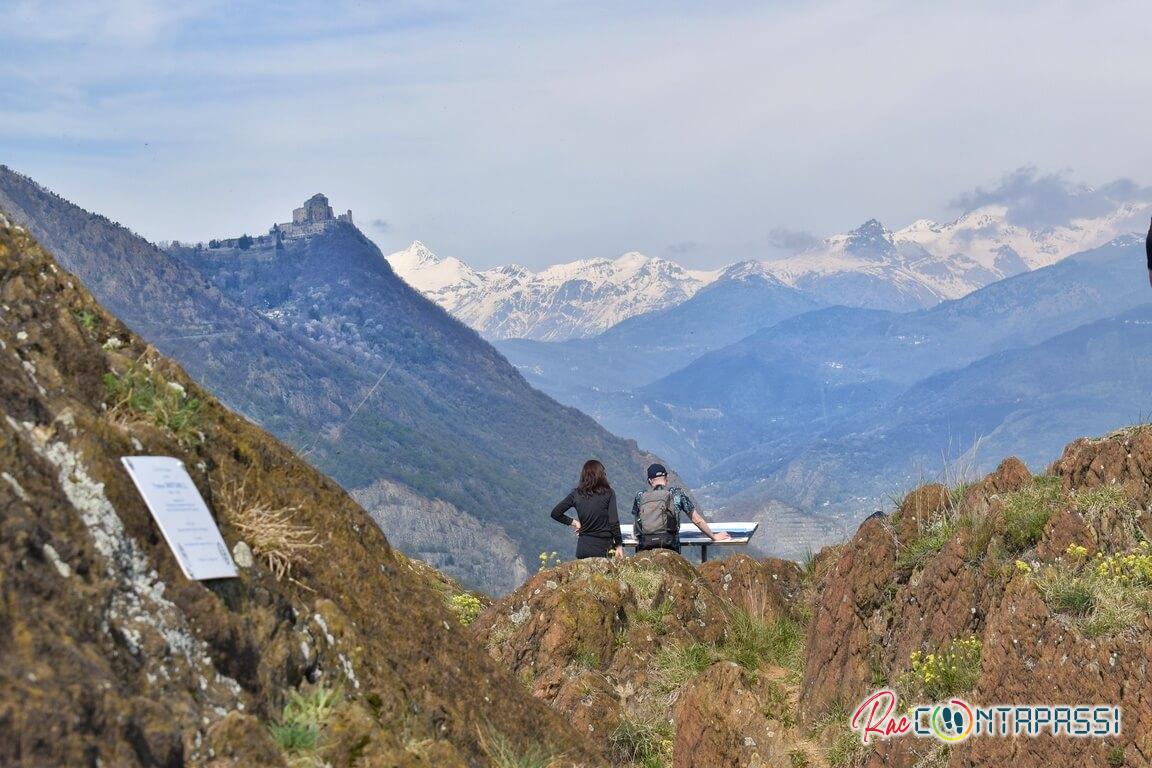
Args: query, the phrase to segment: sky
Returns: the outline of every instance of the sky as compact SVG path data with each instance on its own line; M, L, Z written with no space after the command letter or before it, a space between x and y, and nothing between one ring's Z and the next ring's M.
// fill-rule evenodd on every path
M513 262L533 267L636 250L699 267L770 257L877 217L893 230L920 218L953 219L966 202L1014 194L1037 217L1052 186L1152 184L1151 15L1144 0L968 2L547 2L217 2L213 0L0 0L0 78L0 160L89 210L100 212L153 240L198 240L263 231L321 190L388 253L416 239L480 268Z

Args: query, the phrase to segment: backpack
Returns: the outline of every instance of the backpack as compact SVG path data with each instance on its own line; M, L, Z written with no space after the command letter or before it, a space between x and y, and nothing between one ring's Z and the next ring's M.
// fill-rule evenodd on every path
M673 508L673 492L667 488L659 488L643 491L640 495L638 512L635 525L637 536L666 533L677 533L679 528L678 516Z

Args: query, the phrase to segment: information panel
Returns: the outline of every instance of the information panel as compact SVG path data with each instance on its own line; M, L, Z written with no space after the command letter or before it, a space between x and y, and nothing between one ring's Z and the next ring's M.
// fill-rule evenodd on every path
M206 504L181 461L173 457L155 456L130 456L121 459L188 579L197 580L237 577L237 570L220 532Z

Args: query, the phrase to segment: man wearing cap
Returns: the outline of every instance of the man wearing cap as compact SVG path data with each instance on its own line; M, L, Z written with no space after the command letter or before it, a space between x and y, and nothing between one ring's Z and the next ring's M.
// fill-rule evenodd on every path
M669 549L680 552L679 529L679 514L685 515L706 535L714 541L730 540L731 536L723 531L713 532L706 521L697 511L690 497L679 487L668 487L667 469L661 464L651 464L647 471L649 490L639 492L635 497L632 512L637 522L636 528L638 545L637 552L655 549Z

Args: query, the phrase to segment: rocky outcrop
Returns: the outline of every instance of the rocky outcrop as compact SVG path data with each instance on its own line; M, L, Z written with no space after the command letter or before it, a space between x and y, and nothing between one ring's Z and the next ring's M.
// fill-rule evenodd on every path
M899 738L852 750L852 765L969 767L1012 764L1024 766L1144 766L1150 764L1148 667L1152 645L1152 621L1143 609L1152 585L1136 572L1145 567L1141 540L1150 485L1144 468L1152 468L1152 436L1139 428L1072 444L1050 470L1059 480L1034 479L1019 460L1007 459L985 479L955 492L934 484L908 494L891 520L871 518L834 557L834 563L820 580L808 637L800 713L811 724L831 716L846 723L846 714L875 689L894 686L905 704L934 701L943 689L976 704L1112 704L1124 708L1123 736L1108 739L975 737L948 749L931 739ZM958 640L974 644L979 653L962 661L951 655L948 689L914 660L926 654L948 654ZM1107 576L1108 569L1132 568L1132 575Z
M0 639L0 761L5 765L282 765L312 739L309 754L332 765L487 765L494 743L510 753L546 750L572 764L595 764L597 756L557 715L525 693L465 632L438 592L392 548L371 520L336 484L313 471L272 438L231 413L101 308L20 229L0 220ZM230 549L244 537L256 554L237 579L197 582L186 580L118 459L123 455L172 455L182 460L213 511ZM278 509L311 545L285 554L289 569L275 568L276 540L243 534L242 521L255 524ZM272 738L292 710L312 701L319 726Z
M621 561L595 559L572 562L541 571L517 591L490 607L476 623L477 638L533 692L602 746L605 758L618 765L733 766L791 765L791 753L806 756L810 747L796 721L796 655L802 634L789 598L796 597L804 578L797 565L774 561L761 562L739 555L696 569L676 553L658 550ZM815 750L813 761L796 765L821 765Z
M712 665L685 687L678 699L675 710L676 729L672 763L675 768L691 768L698 766L764 767L789 765L789 753L801 753L794 729L788 726L789 715L778 682L763 676L749 676L738 664L724 661Z
M1032 582L1022 576L1009 582L998 610L993 613L985 630L980 681L971 698L979 703L1016 704L1048 703L1076 705L1092 703L1119 705L1123 710L1123 737L1118 740L1080 738L970 739L948 765L954 767L1016 764L1022 766L1152 766L1152 680L1149 676L1152 630L1152 618L1144 615L1130 636L1086 637L1059 615L1054 615Z
M810 719L840 703L862 699L873 676L870 665L875 639L870 631L871 618L888 599L887 586L893 581L896 565L897 541L886 518L874 517L864 523L854 538L843 550L824 580L825 588L817 601L810 629L801 699L803 715Z

